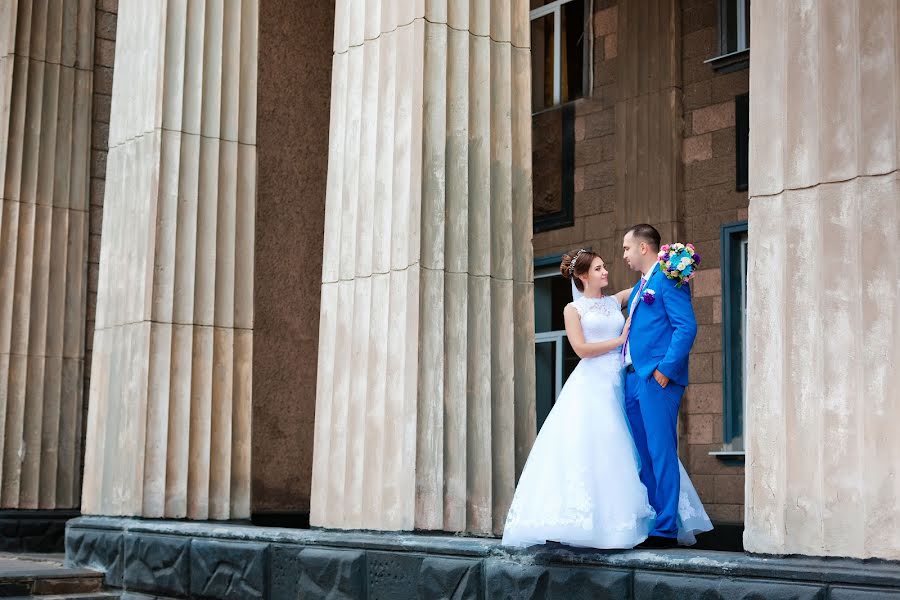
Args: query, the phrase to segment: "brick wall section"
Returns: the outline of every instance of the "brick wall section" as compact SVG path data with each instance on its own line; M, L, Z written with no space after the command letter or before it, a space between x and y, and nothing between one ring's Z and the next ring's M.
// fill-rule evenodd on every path
M95 38L93 96L92 103L92 122L90 208L88 267L86 346L84 380L84 399L82 427L83 440L86 428L98 283L100 254L100 241L105 183L115 47L118 0L97 0L95 16Z
M617 44L616 32L618 15L616 1L603 0L595 2L592 23L594 36L593 49L593 95L575 101L575 117L574 226L540 233L534 236L535 257L558 254L580 245L590 245L608 254L615 246L615 219L614 215L615 189L614 153L615 149L615 91Z
M682 62L684 121L683 140L685 241L694 242L703 256L703 266L693 286L694 304L699 328L691 359L691 384L684 398L680 422L680 451L684 462L712 519L725 522L743 522L744 470L708 455L709 451L721 449L723 432L722 411L722 321L720 251L720 226L747 218L748 193L735 191L735 129L734 96L749 91L749 70L719 74L703 61L718 54L717 6L715 0L682 0ZM596 1L592 23L594 36L593 94L575 102L575 225L534 235L535 257L556 254L578 246L590 245L611 256L612 269L625 269L617 259L621 241L614 236L615 181L614 154L618 9L616 1Z
M720 252L720 226L747 218L748 193L735 191L735 96L749 90L749 69L720 75L705 64L705 60L718 54L717 6L715 0L685 0L682 5L682 26L684 131L683 150L684 174L684 213L686 237L696 245L703 258L703 266L693 286L695 312L698 320L698 334L691 359L691 383L682 408L682 454L687 460L686 465L711 517L718 521L743 522L744 468L730 465L708 455L708 451L721 449L723 433L722 324Z

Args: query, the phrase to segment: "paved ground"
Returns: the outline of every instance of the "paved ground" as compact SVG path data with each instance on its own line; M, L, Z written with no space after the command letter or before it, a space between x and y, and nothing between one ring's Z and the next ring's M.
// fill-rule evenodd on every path
M50 573L64 568L64 554L38 554L0 553L0 577L7 577L25 573L37 575Z

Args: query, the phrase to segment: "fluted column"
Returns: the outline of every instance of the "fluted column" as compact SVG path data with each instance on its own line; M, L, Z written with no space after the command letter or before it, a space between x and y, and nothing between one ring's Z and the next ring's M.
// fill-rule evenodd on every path
M311 516L314 525L339 528L418 529L499 533L535 431L534 406L532 251L531 247L530 80L528 3L523 0L435 0L414 2L339 0L336 8L328 179Z
M808 3L755 0L752 4L752 58L750 78L750 165L747 425L748 443L745 548L757 553L900 558L900 480L898 476L900 400L895 380L900 359L900 267L896 255L900 226L900 6L893 0L851 0Z
M0 479L0 507L30 509L73 508L79 501L86 299L90 130L93 65L94 1L53 2L26 0L5 0L0 3L0 191L3 199L0 214Z
M88 513L200 519L249 517L250 393L256 148L257 0L220 2L121 2L119 9L96 326L86 449L82 511Z

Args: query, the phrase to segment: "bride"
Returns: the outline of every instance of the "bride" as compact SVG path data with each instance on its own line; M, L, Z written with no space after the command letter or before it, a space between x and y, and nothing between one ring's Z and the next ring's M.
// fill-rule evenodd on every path
M624 409L622 367L620 348L625 342L629 326L621 312L629 297L631 289L606 297L601 292L608 283L608 273L601 256L583 249L564 256L561 266L562 275L573 281L576 299L564 308L565 326L569 342L581 360L563 387L555 405L541 428L522 473L505 524L502 545L521 547L555 541L574 546L604 549L631 548L644 541L653 529L656 514L649 502L647 490L639 478L639 457L630 432ZM685 545L694 544L696 533L711 530L712 526L680 461L681 479L678 542Z

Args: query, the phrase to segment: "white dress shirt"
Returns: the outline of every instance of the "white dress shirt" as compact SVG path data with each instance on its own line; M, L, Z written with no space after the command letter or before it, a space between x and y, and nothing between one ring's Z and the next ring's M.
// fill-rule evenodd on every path
M642 292L637 294L636 294L629 308L629 315L633 315L637 302L641 301ZM656 262L647 273L642 275L642 282L647 282L653 274L659 262ZM626 345L625 366L632 365L632 359L629 345L626 340ZM644 291L646 291L646 283L644 283Z

